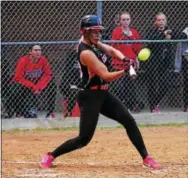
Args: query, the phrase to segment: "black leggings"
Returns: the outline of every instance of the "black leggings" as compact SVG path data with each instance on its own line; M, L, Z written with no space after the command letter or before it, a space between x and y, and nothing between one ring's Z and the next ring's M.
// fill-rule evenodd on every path
M98 90L88 90L84 91L79 91L78 96L78 101L80 109L81 116L80 119L80 125L79 136L75 138L69 140L64 143L52 152L52 156L55 158L61 155L72 151L87 145L89 143L93 136L97 125L99 114L100 113L118 122L124 126L131 141L135 146L142 157L144 159L148 154L146 149L140 132L138 128L134 119L128 111L118 99L107 91Z

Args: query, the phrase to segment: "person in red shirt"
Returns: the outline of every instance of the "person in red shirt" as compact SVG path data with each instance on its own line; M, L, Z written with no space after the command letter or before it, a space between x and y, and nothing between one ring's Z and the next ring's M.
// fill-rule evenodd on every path
M37 117L37 113L33 113L34 111L33 110L31 114L31 109L36 107L36 103L38 95L39 95L45 91L46 95L46 97L43 101L47 103L47 110L48 112L47 117L51 115L53 118L54 116L53 112L55 106L56 86L52 79L52 73L50 65L45 57L42 55L41 48L39 45L34 45L30 50L28 54L20 58L18 61L13 78L10 95L12 100L11 104L11 108L14 108L14 112L15 110L17 117L21 115L27 118L35 118Z
M138 111L143 108L143 103L138 101L136 94L135 83L128 75L125 75L124 77L114 82L113 83L113 91L116 96L131 110ZM120 26L119 26L113 30L112 36L112 40L139 40L140 36L136 29L130 27L131 20L131 16L130 13L126 12L121 12L119 18L120 16ZM135 69L138 69L138 63L137 56L142 47L142 44L135 44L137 43L131 44L126 44L120 43L122 44L113 43L112 46L122 52L124 55L132 60ZM124 67L124 62L119 60L115 58L112 58L112 62L111 63L114 70L122 70Z

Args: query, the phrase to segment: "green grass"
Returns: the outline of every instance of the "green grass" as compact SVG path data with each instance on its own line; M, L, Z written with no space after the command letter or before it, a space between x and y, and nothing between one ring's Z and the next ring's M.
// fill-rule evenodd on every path
M61 131L59 132L66 131L73 131L78 130L78 127L64 127L62 128L53 128L47 129L41 128L31 129L33 130L29 129L18 129L6 130L8 131L4 130L3 129L2 133L15 133L28 132L35 133L42 132L57 131ZM183 127L188 125L188 123L170 123L166 124L139 124L137 125L141 128L150 127ZM121 126L111 127L97 127L97 130L114 129L121 129L124 127L120 125Z
M3 130L2 133L13 133L26 132L30 132L34 133L41 132L58 131L65 131L78 130L78 127L65 127L61 128L53 128L47 129L43 128L29 129L17 129L7 130Z
M172 127L183 127L187 125L188 125L188 123L168 123L166 124L142 124L144 125L141 124L137 126L142 127L169 127L167 126Z

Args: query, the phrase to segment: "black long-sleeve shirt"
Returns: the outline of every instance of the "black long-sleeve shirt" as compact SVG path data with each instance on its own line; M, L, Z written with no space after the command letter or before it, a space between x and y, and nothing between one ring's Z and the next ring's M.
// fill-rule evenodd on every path
M173 47L176 47L171 43L166 43L168 42L160 43L154 43L152 42L147 45L151 50L151 55L149 63L154 64L161 64L161 63L165 64L165 67L172 66L173 60L172 60L175 53L173 49ZM166 27L164 30L160 30L156 28L151 28L153 29L148 30L148 34L146 38L149 40L165 40L165 39L164 31L169 29ZM176 32L177 31L172 30L171 36L173 37L170 39L181 39L185 38L185 34Z
M80 70L79 64L77 60L77 55L78 55L76 51L73 51L73 52L69 54L65 61L64 60L63 74L60 86L60 91L62 92L70 90L73 85L78 87L79 86L81 81Z

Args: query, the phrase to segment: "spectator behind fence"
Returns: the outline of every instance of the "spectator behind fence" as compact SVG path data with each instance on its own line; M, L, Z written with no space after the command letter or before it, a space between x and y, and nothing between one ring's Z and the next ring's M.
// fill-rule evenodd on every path
M180 43L182 42L178 43L176 52L175 61L175 72L178 73L181 71L182 67L182 61L183 63L182 57L183 59L182 55L184 51L185 51L187 47L187 43ZM188 39L188 27L187 27L182 31L181 35L181 38L184 39Z
M178 72L182 71L183 79L183 107L185 112L188 112L188 44L187 42L185 43L179 43L177 47L176 53L175 64L175 72L180 73ZM186 39L187 38L188 40L188 27L186 27L183 31L181 36Z
M183 56L183 60L184 58L183 63L182 69L183 75L183 84L184 82L183 89L183 95L184 111L187 112L188 112L188 44L187 47L186 51L184 51Z
M143 103L139 101L137 96L136 95L136 90L135 81L132 79L127 75L124 76L124 77L113 82L113 91L116 96L123 102L128 109L133 110L138 112L139 111L144 107ZM129 27L131 22L131 18L130 13L126 12L122 12L121 14L120 12L120 26L114 29L113 33L112 34L112 40L139 40L140 36L136 29ZM124 55L133 60L135 69L138 69L138 62L137 57L138 53L142 47L142 44L119 44L115 43L111 45L117 49L121 51ZM124 67L124 62L119 60L115 58L112 58L112 65L115 70L122 70Z
M72 116L72 112L74 107L76 104L77 95L78 89L81 79L80 67L78 61L77 62L78 49L78 45L76 45L73 52L71 52L64 62L64 69L62 79L60 86L60 91L63 95L63 99L64 109L66 108L67 110L68 111L64 112L64 117ZM65 100L67 104L67 106L65 106L65 105Z
M43 55L42 57L41 48L39 45L34 45L30 50L28 54L20 58L18 61L12 83L10 87L9 100L7 104L9 107L9 111L12 110L9 114L11 118L15 112L17 117L21 117L22 116L26 118L37 118L37 111L36 113L37 105L37 99L40 94L45 93L45 96L43 96L42 101L47 103L47 109L48 113L47 113L46 117L50 116L54 117L54 112L56 92L56 87L52 79L52 73L51 68L46 58Z
M159 104L162 99L169 90L171 82L172 82L173 78L172 72L170 71L173 71L173 58L175 54L173 52L172 44L168 43L151 43L147 45L150 48L152 52L149 60L145 63L147 66L146 71L147 81L146 79L147 84L148 102L149 102L150 110L153 113L159 113ZM160 12L155 15L154 27L149 30L148 31L147 39L152 40L167 40L181 38L181 34L179 34L167 26L167 19L165 14L161 12Z

